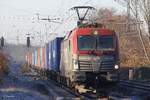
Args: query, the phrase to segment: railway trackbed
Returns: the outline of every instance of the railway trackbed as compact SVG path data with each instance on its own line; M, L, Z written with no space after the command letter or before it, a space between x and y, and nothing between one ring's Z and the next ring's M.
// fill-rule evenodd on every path
M148 82L138 81L123 81L123 80L119 82L119 86L126 87L129 89L131 89L135 91L135 92L144 93L148 93L150 96L150 84Z
M97 100L98 98L97 94L96 93L88 92L87 93L79 93L79 92L77 92L72 89L64 85L60 84L54 81L54 80L49 79L49 82L50 82L60 87L61 88L68 92L69 93L76 97L76 98L75 100ZM63 100L65 100L64 98ZM47 83L48 84L48 83ZM74 100L74 99L73 100Z
M58 86L70 94L75 95L73 96L77 98L77 100L101 100L101 98L107 98L104 100L114 99L112 100L128 99L126 100L133 98L133 97L136 98L143 98L139 100L149 100L150 95L150 81L133 80L121 80L116 83L109 82L105 81L106 82L102 81L100 82L102 83L97 84L100 86L96 89L99 90L95 93L91 92L81 93L79 93L68 87L60 83L59 83L52 79L48 79L49 81L50 82ZM147 99L148 97L149 99Z
M69 92L77 96L82 100L101 100L103 97L100 96L102 92L106 93L105 97L104 95L105 100L110 100L108 99L116 100L125 99L129 100L135 98L139 100L149 100L150 98L150 86L149 82L137 81L121 80L113 87L112 87L113 89L109 91L108 88L103 89L101 88L98 89L102 91L101 92L93 93L87 93L89 92L82 94L78 94L78 95L72 90L64 86L63 89L64 89ZM107 94L106 92L107 90ZM116 90L113 90L114 89Z
M146 82L147 81L135 80L120 80L120 81L116 86L113 91L109 94L109 98L114 99L112 100L127 99L127 100L130 99L132 100L134 97L134 100L149 100L150 98L150 85L148 81Z

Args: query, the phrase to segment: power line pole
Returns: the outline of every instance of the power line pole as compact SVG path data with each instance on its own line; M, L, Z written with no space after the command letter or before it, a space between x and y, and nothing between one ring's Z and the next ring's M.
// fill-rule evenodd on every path
M17 45L19 45L19 30L17 30L17 34L16 38L17 42Z
M127 18L126 31L129 32L130 30L130 15L131 17L130 12L130 0L127 0Z
M135 5L135 15L136 21L137 29L139 36L142 46L146 59L150 62L149 55L148 57L148 52L146 48L146 45L145 45L143 36L141 26L141 21L139 17L138 10L139 0L134 0L132 1Z

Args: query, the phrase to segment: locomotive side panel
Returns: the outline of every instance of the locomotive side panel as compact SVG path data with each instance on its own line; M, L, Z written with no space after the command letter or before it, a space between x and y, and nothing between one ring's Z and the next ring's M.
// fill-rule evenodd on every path
M65 76L65 66L64 68L65 64L65 61L66 57L64 51L65 53L64 43L64 39L61 43L61 54L60 67L60 74L63 76Z
M72 51L72 45L71 40L66 40L62 42L61 47L62 47L61 50L61 68L60 66L61 73L62 75L68 78L71 78L72 74L72 54L73 56Z
M66 40L64 40L63 42L62 40L61 47L61 62L60 66L61 74L64 76L68 77L67 72L68 74L69 67L68 63L69 65L68 51L68 44Z
M61 74L72 81L74 81L74 63L76 63L76 60L73 58L76 58L74 54L74 49L76 48L77 49L76 43L77 45L77 39L73 37L74 34L71 35L71 36L63 41L62 42L61 47L62 45L61 50L61 59L62 57L61 61L61 65L60 70L61 68Z

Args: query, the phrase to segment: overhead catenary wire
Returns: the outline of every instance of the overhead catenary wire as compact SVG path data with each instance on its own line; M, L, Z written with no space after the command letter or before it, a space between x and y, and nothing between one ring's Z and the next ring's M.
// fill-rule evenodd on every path
M0 16L0 20L4 21L9 20L16 22L16 21L19 22L30 21L28 22L33 21L30 23L35 23L36 25L37 22L36 23L37 19L34 15L34 17L32 17L25 15L15 15L13 16ZM57 26L56 27L54 30L55 31L50 33L56 33L56 30L69 20L71 19L69 18L72 18L74 14L75 13L72 14L66 18L62 18L65 20L61 20L63 21ZM32 14L30 13L34 14L33 13L32 11L28 11L24 9L15 8L15 7L7 5L4 6L8 6L10 8L18 10L24 12L28 14ZM57 10L56 15L60 12L61 12L62 8L60 5L60 8ZM84 1L83 6L87 4L93 0L89 0L85 2ZM28 31L29 34L29 31L35 31L34 30L34 28L26 30ZM65 4L64 0L62 0L61 3L62 6L65 6L62 4ZM68 12L66 13L65 11L65 14L68 14ZM35 25L34 25L35 28L37 26ZM48 33L48 32L46 29L47 33ZM18 27L17 25L16 27ZM22 30L24 30L23 28ZM33 32L30 32L31 33Z
M54 29L54 33L59 27L60 29L61 25L68 21L72 16L73 18L74 13L72 14L64 20L63 21L61 24ZM94 0L90 0L86 1L86 2L82 4L84 6L90 2Z
M63 11L63 7L65 3L65 0L61 0L60 2L60 6L56 12L57 13L53 15L56 16L57 16L57 14L61 12L62 9Z
M88 4L90 2L94 0L89 0L82 5L84 5Z

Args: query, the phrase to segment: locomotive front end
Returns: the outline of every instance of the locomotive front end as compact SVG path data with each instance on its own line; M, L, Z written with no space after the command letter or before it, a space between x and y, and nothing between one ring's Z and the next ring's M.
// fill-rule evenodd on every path
M88 77L93 77L102 76L106 78L108 80L115 80L118 78L119 62L119 61L118 42L116 34L112 31L106 30L102 30L94 29L96 30L91 30L87 31L83 30L78 33L77 38L77 50L76 54L73 55L73 71L74 75L73 76L74 80L79 81L86 81Z

